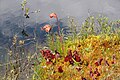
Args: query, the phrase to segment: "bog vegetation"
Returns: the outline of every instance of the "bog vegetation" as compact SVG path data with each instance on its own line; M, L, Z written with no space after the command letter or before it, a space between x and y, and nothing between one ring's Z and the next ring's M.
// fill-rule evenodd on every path
M59 21L58 15L56 13L52 13L48 16L52 19L56 20L57 24L57 28L58 28L56 32L53 32L53 26L49 24L47 24L41 28L40 29L41 31L45 31L47 35L46 34L47 38L45 41L47 45L46 44L47 47L39 45L38 44L36 36L33 37L32 40L36 42L34 44L35 48L35 52L34 53L28 52L24 46L26 41L31 39L21 40L19 39L17 35L13 36L12 46L8 49L9 59L9 63L4 65L5 67L6 65L6 70L5 75L1 78L4 80L17 80L22 79L21 76L23 76L27 79L28 77L28 80L119 80L120 78L120 22L119 20L115 21L111 21L106 17L101 15L97 16L90 16L84 21L82 25L79 25L80 29L77 29L78 26L76 24L73 18L69 17L68 20L68 25L69 29L67 30L67 34L64 34L64 28L61 28ZM27 8L25 16L26 18L30 18L29 13L28 15L28 10ZM24 7L26 3L22 4L22 8L24 11ZM25 30L23 35L27 37L27 32L26 34ZM34 33L36 33L36 30L34 30ZM38 12L40 11L35 11Z

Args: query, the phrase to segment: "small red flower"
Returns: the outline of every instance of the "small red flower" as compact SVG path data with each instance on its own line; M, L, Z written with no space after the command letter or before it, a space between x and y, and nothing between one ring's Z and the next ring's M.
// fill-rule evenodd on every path
M70 60L69 56L66 56L64 60L66 62Z
M45 59L50 59L51 57L50 53L45 53L45 57L44 55Z
M50 32L51 28L51 26L49 25L45 25L45 26L41 28L41 30L45 30L46 32Z
M73 65L74 62L72 58L72 50L70 50L69 49L68 54L64 59L65 62L69 61L69 63Z
M73 58L74 58L76 62L80 62L81 60L79 55L76 50L72 53L74 53Z
M64 60L65 62L70 61L72 61L72 50L70 50L69 49L68 54L65 58Z
M58 72L62 73L63 71L62 66L59 66L58 71Z
M81 60L79 56L76 56L75 58L76 62L80 62Z
M55 59L55 55L52 54L50 50L41 50L41 53L46 60L48 59L49 60Z
M55 55L51 54L51 59L55 59Z
M51 19L52 18L54 17L55 18L57 18L57 17L56 13L52 13L49 15Z
M66 62L68 62L68 60L70 64L73 64L74 62L72 58L72 56L66 56L64 60Z
M69 56L69 55L65 57L65 62L70 61L72 58L72 56Z

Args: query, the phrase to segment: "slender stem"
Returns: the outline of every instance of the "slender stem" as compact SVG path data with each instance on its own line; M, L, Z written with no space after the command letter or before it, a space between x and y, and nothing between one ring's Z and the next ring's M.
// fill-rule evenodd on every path
M61 36L60 31L60 26L59 21L57 16L56 20L57 19L58 31L58 35Z
M58 34L60 38L60 41L62 45L62 50L64 50L63 44L62 40L63 42L63 40L62 36L60 32L60 26L59 21L57 16L56 20L57 19L58 30Z

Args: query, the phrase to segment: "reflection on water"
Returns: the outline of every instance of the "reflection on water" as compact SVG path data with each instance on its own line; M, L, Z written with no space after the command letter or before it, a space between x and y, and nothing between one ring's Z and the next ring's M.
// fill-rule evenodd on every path
M120 18L120 6L119 8L120 1L118 0L99 0L101 1L95 0L90 1L88 0L58 0L54 1L44 0L35 1L29 0L29 2L28 6L29 6L31 11L33 11L39 8L40 8L40 13L33 15L35 14L30 15L30 17L29 19L25 19L23 16L23 12L21 11L20 2L20 1L11 0L13 1L4 0L1 0L0 3L1 3L0 10L1 10L0 17L0 77L3 73L4 74L6 64L9 64L10 60L13 60L11 62L15 62L14 66L18 68L23 68L29 62L28 57L29 55L33 55L39 49L36 49L36 45L33 43L40 42L37 44L40 44L40 49L41 47L41 45L47 45L43 42L45 42L46 36L45 32L41 31L40 28L47 24L53 25L53 31L54 33L57 29L57 23L53 22L55 21L53 20L50 21L48 16L49 14L49 13L53 12L57 13L59 17L62 21L59 21L62 28L67 29L69 30L67 24L68 26L68 21L67 23L68 18L65 17L70 16L72 16L72 18L76 17L76 22L77 20L79 21L75 23L78 27L80 29L79 23L81 25L85 18L91 15L97 16L99 13L108 16L111 20L113 19L115 20ZM20 64L18 66L17 62L19 63L19 61L18 61L16 62L13 57L10 59L10 54L8 54L9 49L8 51L7 49L8 45L12 45L12 40L13 36L17 33L21 33L18 36L20 41L21 40L27 39L25 37L33 38L35 29L36 27L36 32L37 40L39 41L33 40L29 45L29 41L26 41L24 46L18 48L18 51L12 53L16 53L14 55L19 55L19 57L17 56L17 59L24 59L25 63L20 60ZM64 35L65 34L68 32L64 31ZM26 35L24 38L22 34ZM118 27L120 24L117 24ZM23 58L27 58L27 60L25 59ZM17 69L13 69L16 70L17 72ZM24 51L23 49L24 47ZM13 49L12 51L14 51ZM23 64L24 63L26 64ZM9 65L8 66L9 68Z

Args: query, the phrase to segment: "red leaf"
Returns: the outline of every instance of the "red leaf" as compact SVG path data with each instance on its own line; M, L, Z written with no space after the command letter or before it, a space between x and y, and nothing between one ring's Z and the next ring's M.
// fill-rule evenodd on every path
M46 50L43 52L50 53L52 52L50 50Z
M64 60L66 62L70 60L69 56L66 56Z
M63 71L62 66L59 66L58 71L58 72L62 73Z
M99 66L98 60L96 63L95 61L95 65L98 66Z
M72 53L74 53L73 58L74 58L76 62L80 62L81 60L79 55L77 51L76 50Z
M75 58L76 62L80 62L81 60L79 56L76 56Z
M55 55L51 54L51 59L55 59Z

